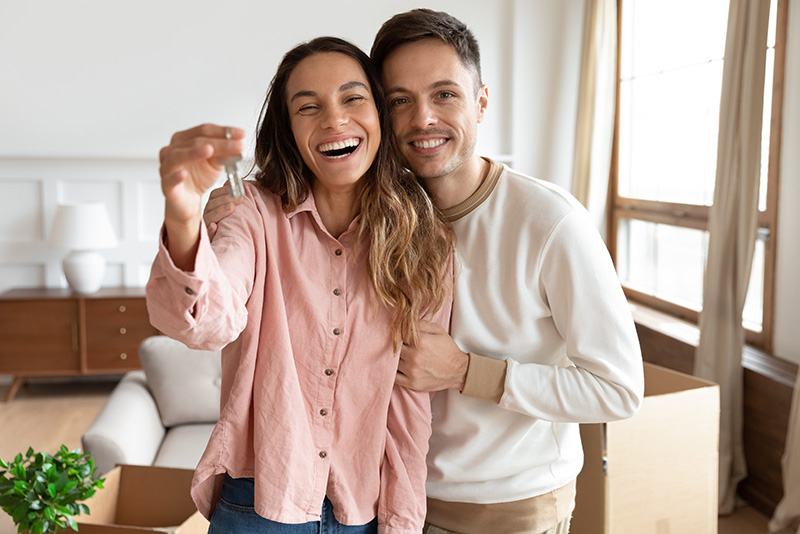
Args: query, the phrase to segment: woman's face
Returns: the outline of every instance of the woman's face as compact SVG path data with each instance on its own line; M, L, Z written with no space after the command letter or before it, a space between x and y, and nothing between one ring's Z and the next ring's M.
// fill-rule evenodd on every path
M314 188L323 187L332 193L353 192L355 185L371 166L381 141L380 123L378 113L366 75L355 59L340 53L331 52L312 55L301 61L291 73L287 82L287 102L293 135L302 158L315 177Z

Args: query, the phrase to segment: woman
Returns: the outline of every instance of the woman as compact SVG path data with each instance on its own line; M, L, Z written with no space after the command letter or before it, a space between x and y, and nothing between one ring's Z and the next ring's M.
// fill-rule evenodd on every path
M201 218L201 195L217 181L223 160L242 152L243 130L207 125L177 133L161 153L162 188L166 202L163 238L146 290L151 321L159 330L196 348L222 348L222 413L194 476L192 493L199 510L211 520L210 532L378 532L421 532L424 516L425 457L430 429L429 396L394 386L399 343L414 343L421 315L446 326L451 304L450 235L424 192L412 177L403 174L394 158L387 112L377 74L367 56L353 45L335 38L319 38L289 51L278 68L262 111L255 153L257 183L246 181L244 201L220 224L211 245Z

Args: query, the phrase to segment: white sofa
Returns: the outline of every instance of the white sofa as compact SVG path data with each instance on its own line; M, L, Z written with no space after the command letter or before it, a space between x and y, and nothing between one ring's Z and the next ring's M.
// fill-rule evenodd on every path
M140 344L139 355L143 370L127 373L115 388L94 422L81 438L84 451L92 453L98 473L106 473L118 464L151 465L192 469L196 467L219 415L221 372L219 351L201 351L190 349L181 343L164 336L154 336L146 339Z

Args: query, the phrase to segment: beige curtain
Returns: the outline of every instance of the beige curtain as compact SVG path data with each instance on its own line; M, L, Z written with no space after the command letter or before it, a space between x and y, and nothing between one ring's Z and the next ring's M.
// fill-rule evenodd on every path
M800 373L798 373L797 380L794 388L793 403L791 410L785 452L782 460L784 495L779 503L769 524L769 534L800 534Z
M714 203L710 211L708 257L704 281L703 310L700 317L700 339L695 361L695 375L719 383L721 397L719 475L719 514L729 514L735 509L737 483L747 475L742 442L742 372L741 357L744 341L742 314L750 275L756 234L765 58L769 8L769 3L762 0L730 0L722 86Z
M597 228L605 239L606 231L606 206L614 127L616 91L617 21L617 0L586 0L583 29L583 43L578 103L572 187L573 194L588 210Z

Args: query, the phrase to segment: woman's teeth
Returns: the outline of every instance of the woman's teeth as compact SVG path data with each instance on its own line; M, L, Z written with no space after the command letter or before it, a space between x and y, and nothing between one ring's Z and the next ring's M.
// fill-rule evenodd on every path
M361 140L357 138L350 138L345 140L322 144L318 147L318 151L328 158L337 159L345 157L353 152L360 144Z

